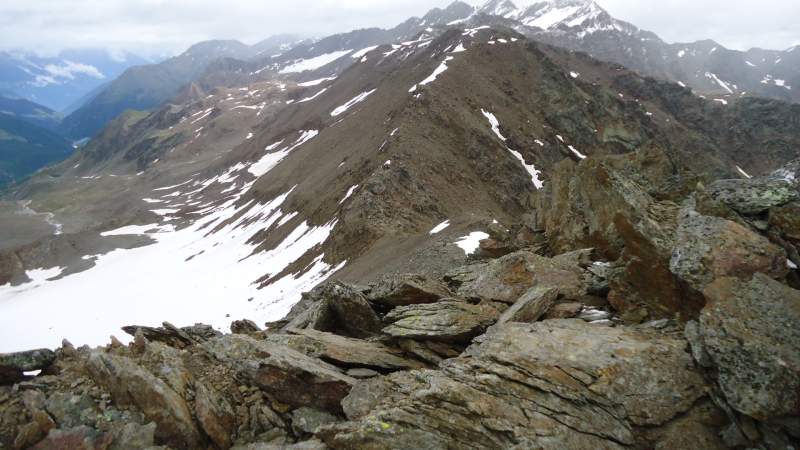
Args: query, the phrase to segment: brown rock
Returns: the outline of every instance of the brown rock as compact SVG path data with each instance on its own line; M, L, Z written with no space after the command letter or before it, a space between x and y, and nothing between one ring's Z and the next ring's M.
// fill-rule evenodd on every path
M212 388L208 387L200 381L195 384L196 395L195 400L195 410L197 418L205 432L220 449L226 450L232 446L233 439L236 428L236 418L232 408L226 399Z
M544 317L544 320L563 319L568 319L577 317L583 308L583 304L575 302L569 302L567 303L559 303L550 308Z

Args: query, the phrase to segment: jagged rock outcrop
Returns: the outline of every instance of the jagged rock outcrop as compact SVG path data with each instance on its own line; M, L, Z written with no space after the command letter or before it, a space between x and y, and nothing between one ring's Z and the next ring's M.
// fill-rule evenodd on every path
M662 427L680 415L699 413L714 422L719 414L708 402L705 384L700 373L692 368L691 357L684 351L685 343L679 336L651 335L638 331L594 326L580 321L557 320L533 324L507 324L496 328L481 338L461 357L446 361L438 371L401 372L381 379L360 382L344 401L350 422L326 427L318 433L329 446L336 449L376 448L515 448L590 449L654 448L659 442L680 439L670 427ZM714 427L699 426L694 428L698 448L720 448Z

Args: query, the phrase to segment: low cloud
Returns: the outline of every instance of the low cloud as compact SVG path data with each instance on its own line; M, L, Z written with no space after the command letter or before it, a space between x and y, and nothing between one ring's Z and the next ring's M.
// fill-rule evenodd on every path
M50 0L46 1L0 1L0 27L3 31L0 48L33 50L42 53L53 53L65 48L105 48L113 51L130 50L145 54L174 54L199 41L211 39L238 39L251 44L274 34L291 33L307 36L320 36L363 27L391 27L413 15L420 16L431 8L446 6L451 0L297 0L290 2L271 0ZM635 0L597 0L615 16L657 33L670 42L712 38L731 48L747 48L753 46L782 49L800 42L800 33L794 21L800 14L800 3L795 0L666 0L658 2Z

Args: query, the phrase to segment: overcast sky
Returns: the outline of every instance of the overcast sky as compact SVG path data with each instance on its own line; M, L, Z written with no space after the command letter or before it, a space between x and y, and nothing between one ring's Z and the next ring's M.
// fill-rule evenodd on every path
M26 49L50 54L62 48L91 48L128 49L139 53L174 54L196 42L209 39L232 38L252 43L276 33L294 33L306 36L319 36L370 26L390 27L413 15L422 16L429 8L448 5L451 0L0 0L0 49ZM612 15L654 32L669 42L683 42L711 38L730 48L744 49L756 46L766 48L784 49L800 43L800 0L598 0Z

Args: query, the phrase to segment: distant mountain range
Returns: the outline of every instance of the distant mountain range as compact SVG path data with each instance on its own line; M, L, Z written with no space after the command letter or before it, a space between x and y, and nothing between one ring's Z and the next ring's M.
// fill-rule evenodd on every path
M25 98L62 112L63 120L55 114L45 112L38 126L56 130L69 140L76 141L92 137L126 110L151 110L171 100L179 103L191 98L198 99L216 86L238 84L280 76L294 76L303 81L312 73L332 76L358 61L357 57L372 48L384 44L397 44L452 27L474 27L489 26L514 30L533 40L584 53L600 60L619 64L645 75L674 82L725 105L744 96L770 97L793 102L800 101L800 52L793 48L783 51L754 49L744 52L728 49L712 41L669 44L655 34L615 18L592 0L564 0L530 1L491 0L477 8L458 0L444 9L436 8L421 17L413 17L391 29L362 29L318 39L303 40L291 35L276 35L250 47L237 41L210 41L196 44L182 54L153 65L133 55L113 56L104 51L64 52L57 58L41 58L28 54L0 53L0 90L6 97ZM39 114L29 112L18 116L24 119Z
M137 65L147 64L149 61L131 53L119 53L102 50L65 50L55 57L44 57L28 52L0 52L0 91L33 101L60 112L67 110L89 92L115 79L128 68Z

